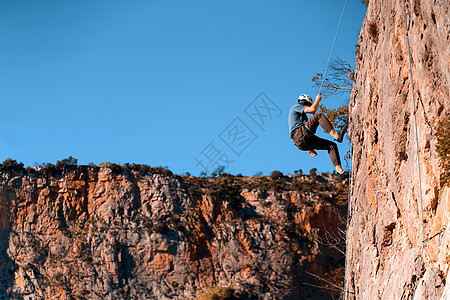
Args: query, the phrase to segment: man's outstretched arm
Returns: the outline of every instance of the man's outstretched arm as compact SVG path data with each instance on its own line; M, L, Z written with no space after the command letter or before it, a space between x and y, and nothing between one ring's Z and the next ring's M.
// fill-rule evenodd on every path
M321 93L319 93L316 97L315 101L311 106L303 108L305 113L310 113L314 114L318 109L319 108L319 104L322 98L321 95Z

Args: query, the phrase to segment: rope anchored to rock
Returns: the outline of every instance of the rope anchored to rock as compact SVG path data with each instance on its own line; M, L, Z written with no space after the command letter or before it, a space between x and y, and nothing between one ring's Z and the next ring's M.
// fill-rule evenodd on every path
M417 90L418 100L416 106L415 104L415 109L413 113L415 115L417 113L419 106L419 102L422 106L423 110L424 119L426 123L430 128L432 134L434 135L434 131L432 126L426 114L424 105L422 100L421 95L419 90Z
M413 293L411 300L413 300L416 292L420 271L422 267L423 258L425 241L425 227L424 223L423 210L422 187L421 175L420 162L420 155L418 143L419 140L418 137L417 116L414 113L414 124L415 130L416 150L417 160L418 174L419 186L420 212L422 232L422 240L421 251L417 273L415 279ZM409 66L411 86L411 92L413 100L413 108L415 109L416 107L414 91L414 85L412 69L412 62L410 46L409 37L409 23L407 19L406 7L405 0L403 0L403 5L405 25L406 33L408 54L409 62Z
M437 236L443 232L445 230L446 226L444 225L438 232L426 240L425 240L421 243L426 243L433 239L433 238Z

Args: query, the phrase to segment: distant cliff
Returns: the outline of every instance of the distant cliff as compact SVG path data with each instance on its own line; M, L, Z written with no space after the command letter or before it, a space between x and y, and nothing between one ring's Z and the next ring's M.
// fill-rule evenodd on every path
M406 0L413 71L415 106L413 100L406 33L402 0L390 1L374 1L370 0L357 45L356 80L350 104L350 112L352 123L353 168L350 207L350 219L346 281L349 299L411 299L415 282L418 278L415 299L450 299L450 284L446 283L448 277L450 258L450 192L443 165L450 155L438 155L439 137L448 133L450 129L439 125L439 120L448 120L450 88L450 40L449 1L431 0ZM439 232L437 236L425 244L422 265L417 278L416 274L420 264L422 239L422 225L419 182L422 190L424 226L426 240ZM417 118L417 128L418 144L416 140L415 118ZM417 158L420 163L420 179Z
M59 165L25 169L11 161L1 166L0 203L1 238L0 251L0 299L193 299L329 299L328 290L314 288L313 285L324 286L313 275L332 280L342 275L343 256L339 251L341 240L335 239L345 227L342 217L346 212L346 187L331 174L247 177L224 174L216 178L202 178L172 175L168 170L137 165L123 166L105 163L100 166L76 166L69 161Z

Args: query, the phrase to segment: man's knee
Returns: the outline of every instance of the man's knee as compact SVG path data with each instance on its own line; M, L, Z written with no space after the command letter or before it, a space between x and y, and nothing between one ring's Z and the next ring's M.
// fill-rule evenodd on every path
M321 112L316 112L312 118L313 118L317 121L316 122L320 120L322 118L326 118L326 116Z
M316 112L315 115L317 115L318 118L325 117L327 117L321 112Z

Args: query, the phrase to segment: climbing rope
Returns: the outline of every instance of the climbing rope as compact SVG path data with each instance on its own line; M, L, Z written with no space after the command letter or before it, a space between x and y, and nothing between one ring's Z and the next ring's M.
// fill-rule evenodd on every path
M325 69L324 73L322 77L322 81L320 86L319 93L320 95L328 69L329 63L331 59L335 44L340 27L342 21L346 6L347 2L347 0L345 0L340 17L334 38ZM351 179L351 175L350 173L349 183L348 200L347 207L348 205L347 212L346 237L346 252L345 257L347 257L347 243L348 239L349 211L350 203ZM347 293L352 293L347 291L346 290L346 283L345 279L346 277L347 263L347 259L345 259L344 276L343 297L344 300ZM350 137L350 145L351 143L351 135ZM352 147L351 149L351 157L352 155Z
M405 0L403 0L403 5L404 15L406 32L409 63L409 67L411 82L411 93L413 98L414 118L415 135L416 143L417 164L418 168L419 190L420 208L420 212L422 232L421 254L420 255L419 264L415 278L413 294L411 300L414 300L415 295L420 272L422 265L425 244L443 232L446 228L444 225L436 234L425 240L425 235L423 211L422 186L420 164L420 156L418 138L418 133L416 112L418 108L419 102L416 104L414 90L414 86L412 68L412 63L409 36L409 23L407 17ZM344 276L343 299L345 300L348 292L346 289L347 267L348 234L350 205L351 183L351 178L350 176L349 187L347 217L346 244L346 255ZM322 88L331 55L337 35L337 31L330 54L320 88ZM351 120L351 127L350 142L352 143L353 124ZM423 103L418 90L419 99L423 108ZM341 19L339 22L338 31L344 10L341 15ZM432 128L425 116L428 125ZM352 151L351 147L351 155L353 155Z
M347 262L348 240L349 223L350 215L350 200L351 194L352 174L352 170L350 170L349 183L348 193L347 212L346 236L345 257L344 275L343 294L343 300L345 300L348 293L351 293L346 289L347 287L346 283L347 273ZM353 134L353 120L354 119L349 116L350 126L350 157L353 157L352 136Z
M332 55L337 37L341 23L344 13L347 2L347 0L345 0L343 8L341 14L339 22L337 28L334 38L329 56L324 73L322 79L321 85L320 86L319 93L320 93L323 86L324 81L327 73L329 63Z
M419 154L418 135L417 122L417 117L414 113L415 136L416 142L416 146L418 170L419 187L420 209L420 213L422 224L422 241L420 258L415 280L413 294L411 300L413 300L416 292L418 279L422 265L424 251L425 237L424 223L423 212L422 187L421 182L420 159ZM406 8L405 0L403 0L404 15L406 32L409 63L410 76L411 86L411 90L413 101L413 108L415 109L416 106L415 101L414 86L412 69L411 56L409 37L409 23L407 19Z

